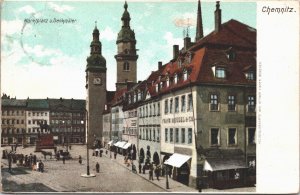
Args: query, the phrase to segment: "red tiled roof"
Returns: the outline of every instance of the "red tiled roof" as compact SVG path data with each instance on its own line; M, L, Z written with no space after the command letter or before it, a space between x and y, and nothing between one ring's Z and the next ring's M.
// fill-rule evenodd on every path
M134 90L138 90L145 91L145 97L147 93L146 88L152 97L154 97L160 94L168 93L172 90L176 90L180 88L185 87L191 84L220 84L233 85L246 84L255 85L256 81L254 80L247 80L245 77L245 71L254 70L256 69L256 30L246 25L235 20L230 20L222 25L220 32L213 32L201 39L186 51L182 50L182 53L179 54L179 58L184 60L185 56L190 52L193 56L190 63L183 62L182 66L178 66L178 60L172 60L157 70L152 72L147 79L136 86ZM166 82L167 77L174 78L174 74L181 75L180 79L178 80L177 84L171 83L168 87L164 86L157 93L155 85L161 82ZM212 68L214 66L223 66L226 70L226 79L215 78ZM113 101L115 105L118 101L118 98L128 91L124 88L116 92ZM229 60L227 56L229 47L235 54L235 60ZM187 70L189 74L188 79L184 81L182 75L184 70Z
M256 29L253 28L240 22L233 19L232 19L227 22L221 25L221 29L218 33L214 31L209 34L198 41L191 49L192 50L196 48L198 48L204 45L205 44L214 44L225 45L236 46L241 47L256 48Z

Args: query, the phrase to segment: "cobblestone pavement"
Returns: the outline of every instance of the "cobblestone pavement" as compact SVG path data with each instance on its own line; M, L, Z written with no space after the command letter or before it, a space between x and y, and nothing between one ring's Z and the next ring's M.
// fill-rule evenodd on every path
M120 155L117 155L117 159L110 158L110 152L106 155L104 151L103 158L92 156L92 150L90 150L90 173L96 175L96 177L90 178L81 177L81 174L85 174L87 172L86 159L86 147L82 145L73 145L70 151L72 158L71 160L66 160L64 165L62 161L57 161L48 157L45 161L40 153L33 153L34 147L22 148L17 148L17 153L21 153L29 155L31 153L37 155L37 157L43 161L45 166L45 172L42 173L21 167L17 167L13 163L13 172L12 174L7 171L7 160L2 158L2 185L3 191L8 192L30 192L34 191L41 192L49 192L53 191L62 192L167 192L197 192L197 190L189 187L171 179L169 179L169 185L170 189L166 190L166 181L164 177L160 177L158 182L155 178L152 182L148 180L148 172L145 174L136 174L131 172L131 166L127 167L124 163L124 157ZM255 192L255 188L238 188L229 190L227 191L242 192ZM95 168L96 161L100 163L100 173L96 173ZM202 192L222 192L214 189L206 189ZM81 166L78 162L78 156L81 155L83 159L83 163ZM3 148L9 150L11 148ZM137 166L137 162L133 163Z

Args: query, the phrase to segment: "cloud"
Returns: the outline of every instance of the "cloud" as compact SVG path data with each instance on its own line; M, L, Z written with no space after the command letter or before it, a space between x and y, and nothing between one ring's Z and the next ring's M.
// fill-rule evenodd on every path
M1 23L2 28L1 29L1 33L2 37L4 35L10 35L8 36L18 33L20 34L22 30L24 22L22 20L16 19L18 20L13 20L9 21L5 20L2 20Z
M173 21L174 23L177 27L181 27L196 26L196 21L195 14L189 13L185 13L181 15L176 17Z
M36 11L32 6L28 5L25 6L18 9L18 12L24 12L28 14L32 14L36 12Z
M179 47L182 47L183 45L183 40L180 38L175 38L173 34L170 32L166 32L164 36L163 35L164 40L166 40L169 48L170 47L171 49L172 45L179 45Z
M75 8L67 5L58 5L52 2L49 2L48 4L50 8L57 12L62 13L66 11L70 11L74 9Z
M105 39L109 41L116 40L117 34L118 33L114 33L110 27L106 27L103 31L100 31L100 39Z
M30 93L30 98L62 97L67 98L85 98L85 89L84 85L85 81L85 74L83 62L84 57L82 55L76 56L70 56L66 55L60 51L47 48L41 45L33 47L26 45L26 49L38 56L43 56L50 55L51 57L49 61L50 66L42 66L34 61L29 61L25 63L22 60L27 57L17 40L14 40L12 44L13 46L13 51L7 52L9 51L2 52L1 56L2 62L1 88L3 92L13 96L17 96L17 98L26 98Z
M61 56L62 54L63 53L59 50L49 49L46 48L42 45L36 45L33 47L31 47L26 44L24 46L24 50L30 54L35 56L36 57L54 56Z

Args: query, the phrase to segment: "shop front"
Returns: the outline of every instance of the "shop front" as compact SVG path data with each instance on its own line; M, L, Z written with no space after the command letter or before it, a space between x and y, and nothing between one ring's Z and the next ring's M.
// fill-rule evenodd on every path
M206 159L204 163L202 181L204 187L207 188L211 188L222 189L231 188L242 187L246 185L246 179L247 175L248 167L243 159Z
M189 185L190 167L190 162L191 156L184 155L176 153L172 154L167 160L165 160L164 164L168 166L168 165L172 167L169 167L169 171L171 171L171 175L173 179L177 181L186 185Z

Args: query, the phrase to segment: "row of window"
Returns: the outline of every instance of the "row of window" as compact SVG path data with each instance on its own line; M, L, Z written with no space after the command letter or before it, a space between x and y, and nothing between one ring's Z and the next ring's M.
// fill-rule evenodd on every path
M127 128L123 127L123 134L125 134L136 135L137 133L137 128L133 128L131 127Z
M47 123L47 121L41 120L28 120L28 123L29 125L34 124L38 125Z
M37 132L43 133L47 133L51 131L47 130L43 130L45 129L40 130L40 128L28 128L27 131L27 133L25 129L18 128L14 129L10 128L3 128L2 131L3 134L14 134L29 133L39 133Z
M159 116L160 114L160 103L158 102L152 102L154 103L149 103L139 108L139 117L144 117Z
M168 87L174 84L176 84L181 81L186 81L188 78L190 74L190 72L186 70L185 71L184 69L183 74L177 74L175 73L174 77L170 77L167 75L166 77L166 81L160 81L160 82L156 84L156 92L158 92L164 87ZM159 76L159 80L161 79Z
M83 127L79 127L73 128L75 127L71 128L70 127L68 128L52 128L52 132L60 133L63 132L73 133L74 131L74 133L79 132L84 132L84 128Z
M212 111L219 111L220 109L220 99L218 94L210 94L210 103L209 110ZM228 107L228 111L236 111L236 108L237 100L236 96L232 95L228 95L227 102ZM255 112L256 103L254 95L249 95L247 98L247 111L250 112Z
M25 112L22 110L3 110L2 113L3 116L23 116Z
M14 119L2 119L2 124L24 124L24 120Z
M159 126L156 130L156 128L150 129L152 128L140 128L139 131L139 139L152 141L156 141L159 142L160 140L160 129Z
M213 146L219 146L220 144L221 137L220 134L220 129L218 128L211 128L210 131L210 145ZM238 142L237 137L237 129L235 128L228 128L227 139L227 144L230 145L237 145ZM247 138L248 144L255 144L255 128L248 128Z
M78 113L64 112L51 112L51 116L58 116L73 117L71 116L76 117L82 117L85 115L82 113Z
M188 111L188 112L193 110L192 94L188 94L186 99L186 95L178 96L174 98L172 98L166 99L164 103L166 104L164 106L165 110L165 114L176 112L174 113L178 113L179 111L184 112ZM180 103L179 105L179 101L180 99ZM174 99L174 104L173 102ZM187 104L187 106L185 105ZM187 100L187 103L186 102Z
M192 144L192 128L165 128L165 142L169 142L172 143L174 142L180 144ZM175 133L174 132L175 130ZM175 138L174 136L175 135Z
M48 113L46 112L28 112L28 116L32 116L30 115L35 116L48 116Z
M51 120L51 124L53 125L57 124L56 125L60 124L59 125L67 124L70 125L71 124L71 120ZM77 125L81 124L83 124L86 123L82 120L72 120L72 124L79 124Z

